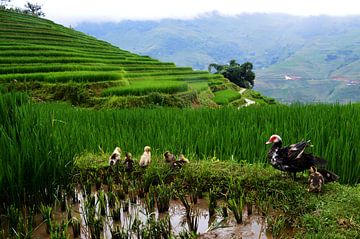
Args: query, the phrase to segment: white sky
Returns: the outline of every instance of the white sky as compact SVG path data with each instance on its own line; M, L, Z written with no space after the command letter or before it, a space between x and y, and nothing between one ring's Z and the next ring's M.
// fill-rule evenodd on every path
M256 12L267 13L285 13L295 15L319 15L323 14L328 15L342 16L347 15L360 15L360 0L215 0L114 0L18 0L12 0L10 4L22 8L27 1L40 4L46 15L45 18L49 19L61 24L73 26L82 21L90 21L94 22L101 21L119 21L128 19L137 20L155 20L165 18L174 18L185 19L192 18L204 13L216 11L225 15L234 15L244 13L252 13Z

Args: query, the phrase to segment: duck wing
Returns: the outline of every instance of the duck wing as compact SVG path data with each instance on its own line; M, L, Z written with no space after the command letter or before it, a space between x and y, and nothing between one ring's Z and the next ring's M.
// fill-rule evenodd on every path
M306 148L306 147L310 146L310 140L306 140L308 141L302 141L295 144L293 144L287 147L288 149L288 153L287 158L288 156L289 160L293 160L301 158Z

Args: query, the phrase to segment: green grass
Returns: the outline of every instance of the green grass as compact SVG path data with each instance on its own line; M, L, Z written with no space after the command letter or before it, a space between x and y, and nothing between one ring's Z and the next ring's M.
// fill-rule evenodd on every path
M41 81L52 83L59 82L71 82L69 81L78 82L97 82L113 80L123 80L123 74L115 72L110 72L102 71L104 72L80 71L73 71L67 72L62 72L38 73L14 74L0 75L0 82L10 82L16 79L18 82Z
M164 80L158 81L155 80L151 81L146 81L130 81L130 85L124 86L107 88L102 92L102 96L111 96L115 95L119 96L130 95L145 95L151 92L158 92L171 94L188 90L188 86L185 82Z
M108 96L148 96L146 97L134 97L123 100L116 107L151 107L160 99L154 99L152 94L162 92L160 105L187 107L204 103L208 107L215 107L219 106L211 98L213 94L199 94L204 91L211 90L207 84L208 81L226 82L225 78L219 75L210 74L206 71L195 71L189 67L176 67L174 63L168 62L161 62L148 56L141 56L118 48L110 44L69 28L64 27L48 20L8 11L0 10L0 18L3 22L0 26L0 83L5 85L2 88L4 92L13 90L26 91L35 99L44 101L51 100L67 100L67 97L57 97L50 89L57 87L57 83L86 83L82 89L87 96L82 99L87 102L71 101L73 103L89 107L109 107L114 101ZM128 86L113 88L117 81L123 80L134 81L139 81ZM108 89L100 88L96 89L91 83L111 82ZM178 92L187 92L190 88L192 97L177 97ZM42 87L42 83L54 84L54 87ZM226 105L231 99L219 102ZM177 104L175 100L181 100Z
M214 102L215 102L221 105L225 105L231 102L232 101L236 100L240 98L242 98L241 97L240 93L232 89L225 89L227 90L223 90L214 92L215 97L213 98Z

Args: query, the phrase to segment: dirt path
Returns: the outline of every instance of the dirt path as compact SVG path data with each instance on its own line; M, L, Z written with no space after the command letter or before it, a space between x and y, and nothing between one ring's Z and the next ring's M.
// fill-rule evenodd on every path
M251 105L256 103L256 102L247 98L244 98L244 99L246 103L243 105L237 108L246 107L247 107ZM243 94L246 90L247 89L241 89L239 92L242 96Z

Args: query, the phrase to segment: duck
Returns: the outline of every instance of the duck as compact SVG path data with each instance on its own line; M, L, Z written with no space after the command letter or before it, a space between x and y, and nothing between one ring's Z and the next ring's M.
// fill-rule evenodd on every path
M132 158L132 154L129 152L128 151L125 155L125 162L124 160L125 170L127 172L131 172L133 168L133 166L134 160Z
M109 162L110 166L117 164L121 159L121 152L122 152L120 147L116 147L113 152L110 156L109 158Z
M308 180L309 186L308 191L311 192L321 192L323 186L325 182L323 175L316 170L318 169L314 166L311 166L309 170L310 172L309 178Z
M151 162L151 150L150 146L145 146L144 148L144 152L140 159L139 164L142 167L147 167Z
M165 162L169 164L173 164L176 160L176 157L169 151L167 151L163 154Z
M185 164L189 163L189 160L182 154L180 154L178 160L174 161L172 166L174 167L172 168L176 168L179 169Z
M182 153L181 155L180 153L178 162L182 164L186 164L190 162L189 161Z
M312 147L309 140L304 140L286 147L282 147L282 140L279 135L273 134L265 144L273 144L267 155L269 163L276 169L287 172L292 173L295 180L297 174L295 173L310 169L310 167L314 166L321 169L320 173L324 176L326 182L331 182L337 180L339 177L335 174L323 168L326 166L327 162L326 160L322 158L306 152L304 151L308 147Z

